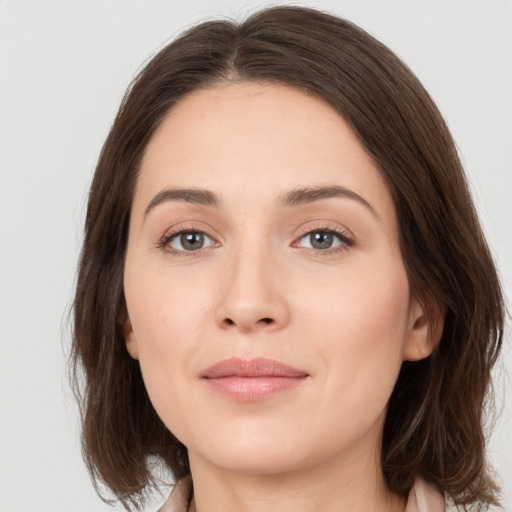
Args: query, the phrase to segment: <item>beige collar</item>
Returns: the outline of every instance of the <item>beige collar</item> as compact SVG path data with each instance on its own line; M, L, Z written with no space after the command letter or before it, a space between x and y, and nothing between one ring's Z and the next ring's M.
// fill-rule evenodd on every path
M405 512L446 512L445 500L442 494L432 486L418 479L410 493ZM159 512L187 512L192 493L192 481L189 476L177 482L173 489L169 498L160 509Z

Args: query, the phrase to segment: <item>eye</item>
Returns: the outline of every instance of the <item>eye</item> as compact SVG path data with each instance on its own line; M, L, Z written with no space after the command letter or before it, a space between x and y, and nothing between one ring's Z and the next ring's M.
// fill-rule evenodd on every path
M215 241L203 232L190 230L183 230L167 235L164 239L162 245L172 252L193 252L208 247L215 245Z
M349 247L353 245L353 241L346 236L343 232L338 232L337 230L327 229L317 230L311 231L302 236L297 244L298 246L308 248L319 251L326 251L330 249L334 249L340 247Z

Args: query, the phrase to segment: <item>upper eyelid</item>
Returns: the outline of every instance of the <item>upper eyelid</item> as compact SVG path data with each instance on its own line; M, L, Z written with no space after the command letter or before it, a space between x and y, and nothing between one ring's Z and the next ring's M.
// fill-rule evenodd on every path
M303 236L313 232L323 231L337 233L346 232L347 230L343 228L341 228L325 225L321 225L323 226L318 226L312 227L310 226L301 228L302 232L301 236Z
M212 244L208 247L213 246L219 246L219 242L213 237L206 232L199 230L195 229L191 230L184 229L169 233L163 236L159 244L161 246L166 246L170 244L175 240L184 234L191 233L201 233L210 240L211 240ZM196 250L198 251L207 248L207 247L203 247ZM185 252L193 252L191 251L182 251ZM179 251L179 249L173 249Z
M214 230L209 226L201 221L199 224L184 222L186 223L179 223L167 229L162 236L161 240L165 239L169 239L183 233L192 232L197 232L205 234L213 240L218 242L222 237L218 236Z
M354 241L355 237L353 233L347 228L337 223L335 225L331 222L323 220L319 220L317 225L312 225L311 223L307 223L303 224L300 228L300 233L299 238L307 235L313 232L324 231L330 232L334 233L338 235L342 235L346 238Z
M315 229L310 229L306 230L303 234L300 235L299 239L304 237L313 233L322 232L330 233L338 236L343 237L348 239L350 237L345 230L340 229L326 228L313 228Z
M355 245L355 242L352 236L347 234L345 231L326 228L318 228L316 229L308 230L298 238L292 244L293 247L301 240L311 234L317 232L327 232L332 234L337 237L341 242L343 244L348 247L351 247ZM320 252L328 252L330 249L323 250L313 249Z
M334 227L330 225L322 225L320 226L304 226L300 228L302 230L298 237L302 237L313 232L324 231L332 232L336 234L340 234L347 235L347 239L353 235L346 228L338 227ZM199 232L205 234L211 238L215 239L223 237L214 235L207 229L193 225L185 226L187 225L176 228L169 228L161 238L172 237L182 233L191 232Z

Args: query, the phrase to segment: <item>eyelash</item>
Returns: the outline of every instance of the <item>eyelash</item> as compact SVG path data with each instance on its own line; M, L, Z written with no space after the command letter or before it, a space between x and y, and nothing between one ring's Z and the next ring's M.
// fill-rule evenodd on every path
M341 243L333 248L323 250L311 248L305 248L323 257L333 256L342 251L354 246L355 242L344 230L334 227L322 225L314 228L309 227L304 229L302 233L292 245L292 247L297 247L297 243L305 237L314 233L320 232L334 235ZM188 233L199 233L206 236L216 243L214 237L202 229L197 229L192 226L187 228L182 227L173 231L166 233L158 243L157 248L162 249L173 256L194 257L206 248L201 248L193 251L177 250L171 248L169 244L177 237Z
M199 233L205 235L213 241L215 242L214 237L209 234L203 229L198 229L192 226L188 227L181 227L165 234L159 242L156 247L164 250L168 253L174 256L179 256L190 257L199 254L204 248L192 251L175 250L169 245L173 240L179 236L189 233Z
M355 245L353 238L349 236L345 230L339 228L326 225L322 225L313 228L309 226L303 229L302 233L298 239L298 242L305 237L314 233L324 233L331 234L338 238L341 243L334 248L323 250L311 248L305 248L322 257L329 257L334 256L343 251L347 250ZM296 246L296 241L291 246Z

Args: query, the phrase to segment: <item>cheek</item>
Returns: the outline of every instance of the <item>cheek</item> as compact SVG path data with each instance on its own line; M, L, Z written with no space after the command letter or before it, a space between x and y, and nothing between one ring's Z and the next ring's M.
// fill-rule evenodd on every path
M391 266L391 269L377 269L358 275L347 275L330 281L325 287L328 291L304 302L303 327L317 347L317 353L321 355L328 381L326 385L337 398L343 397L347 410L356 410L364 403L375 408L375 414L382 412L392 391L402 363L405 344L408 334L409 290L405 270Z
M189 346L197 331L201 329L205 318L212 306L212 299L209 282L204 275L184 276L184 272L172 271L159 261L149 263L136 254L127 260L125 268L124 287L129 317L141 351L151 353L163 354Z
M172 418L174 410L180 407L180 397L185 394L187 383L186 371L191 367L190 362L197 350L196 341L199 333L206 328L204 322L211 303L211 298L205 292L166 277L161 268L153 268L128 258L125 270L124 284L127 307L135 341L138 349L138 357L145 385L152 403L167 425L167 417Z

